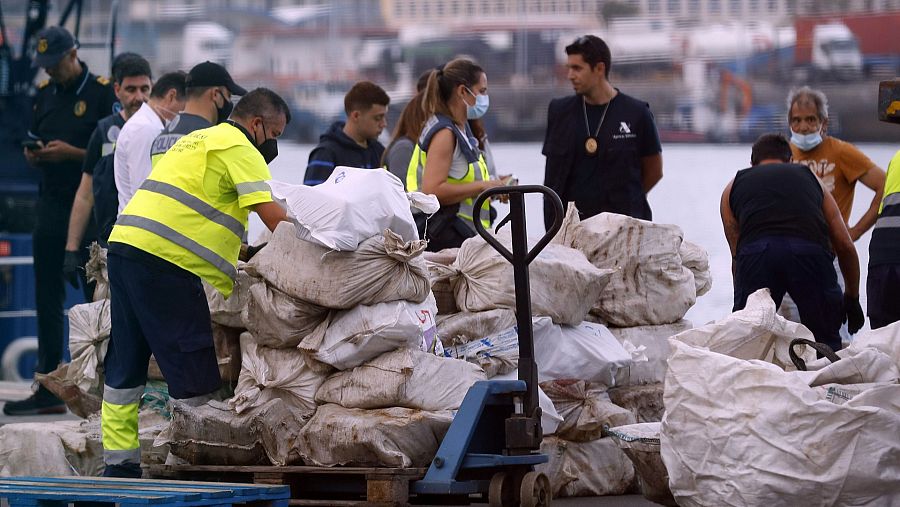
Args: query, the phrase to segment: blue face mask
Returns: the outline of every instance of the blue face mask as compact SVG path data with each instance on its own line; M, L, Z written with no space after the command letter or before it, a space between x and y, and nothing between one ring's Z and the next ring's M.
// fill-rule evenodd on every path
M820 144L823 140L820 131L810 134L801 134L792 131L791 142L802 151L810 151Z
M467 105L467 119L478 119L485 115L489 107L489 96L476 94L467 88L467 91L475 97L475 104L472 106Z

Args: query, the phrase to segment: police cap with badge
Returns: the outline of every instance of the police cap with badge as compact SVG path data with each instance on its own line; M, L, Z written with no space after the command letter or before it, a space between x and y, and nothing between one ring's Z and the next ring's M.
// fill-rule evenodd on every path
M67 53L71 50L78 47L78 43L70 33L64 28L56 26L51 26L40 31L37 35L37 39L35 55L32 64L32 68L51 68L58 64Z

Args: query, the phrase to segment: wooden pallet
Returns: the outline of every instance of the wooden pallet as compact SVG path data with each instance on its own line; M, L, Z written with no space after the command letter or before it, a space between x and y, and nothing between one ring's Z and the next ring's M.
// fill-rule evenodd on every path
M85 478L75 477L52 478L42 477L10 477L0 479L0 498L6 498L10 507L61 507L75 502L108 503L126 506L169 507L192 507L207 506L228 507L238 504L251 504L255 507L288 507L290 489L284 486L229 483L195 482L163 480L127 479L96 477Z
M290 486L291 492L290 506L393 506L408 505L410 501L409 483L425 476L426 468L317 467L313 466L229 466L206 465L152 465L149 474L154 477L188 480L221 480Z

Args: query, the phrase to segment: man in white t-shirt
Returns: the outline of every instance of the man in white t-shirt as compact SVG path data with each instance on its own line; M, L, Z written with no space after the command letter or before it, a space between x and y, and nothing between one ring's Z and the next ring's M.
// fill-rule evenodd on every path
M152 143L165 126L164 122L171 120L185 107L185 87L186 73L179 71L163 75L154 83L149 99L129 120L122 129L118 137L114 159L114 171L116 187L118 192L118 212L121 213L125 206L151 172L152 167L150 153Z

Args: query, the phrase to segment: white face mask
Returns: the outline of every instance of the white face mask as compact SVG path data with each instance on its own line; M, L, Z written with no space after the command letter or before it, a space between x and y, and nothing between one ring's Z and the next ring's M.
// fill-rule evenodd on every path
M791 142L802 151L810 151L820 144L823 140L820 130L810 134L801 134L792 131Z

